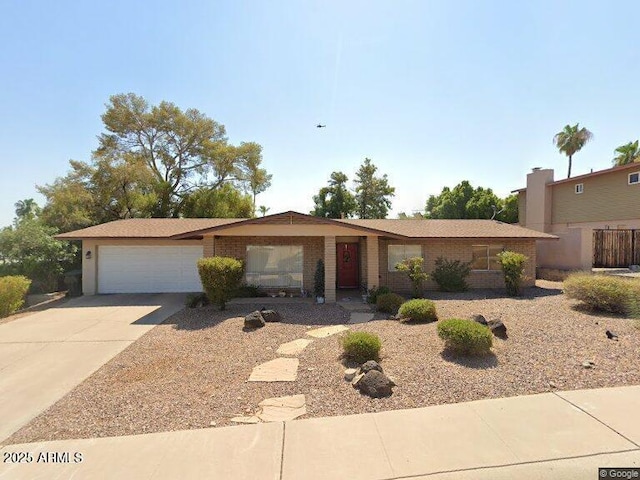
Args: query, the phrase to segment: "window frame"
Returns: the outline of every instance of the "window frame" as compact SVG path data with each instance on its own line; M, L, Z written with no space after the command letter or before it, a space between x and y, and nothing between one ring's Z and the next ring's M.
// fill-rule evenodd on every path
M406 256L406 247L416 247L420 249L420 253L419 257L425 260L423 245L421 244L393 244L387 244L387 270L389 273L394 272L398 272L394 265L390 265L390 253L392 247L404 247L405 256L402 258L404 259L416 257L412 255Z
M582 194L584 191L584 183L577 183L574 188L575 194Z
M636 185L640 184L640 171L636 171L638 172L632 172L628 174L628 185ZM634 175L638 176L637 177L637 181L633 182L631 181L631 177Z
M471 267L471 272L499 272L501 269L493 269L489 267L491 267L491 263L490 259L493 257L489 255L491 249L499 249L501 253L506 250L505 245L489 244L472 244L472 258L471 263L473 263L473 248L480 247L485 247L486 249L487 268L481 269Z
M283 245L271 245L249 244L245 248L245 266L246 268L244 276L246 283L255 285L262 288L292 288L299 289L304 287L304 246L299 244ZM270 272L266 270L264 271L249 271L249 253L251 249L279 249L277 248L299 249L300 257L300 271L274 270ZM300 275L299 286L296 281L295 284L280 282L278 280L283 277ZM262 284L259 279L265 275L277 276L276 284ZM269 258L265 266L269 264ZM251 280L248 278L252 276Z

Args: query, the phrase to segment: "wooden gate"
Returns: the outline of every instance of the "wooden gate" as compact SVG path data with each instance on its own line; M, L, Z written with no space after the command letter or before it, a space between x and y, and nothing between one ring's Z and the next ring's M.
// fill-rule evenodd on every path
M593 235L593 267L627 267L640 264L640 230L622 229L609 229L607 230L594 230Z

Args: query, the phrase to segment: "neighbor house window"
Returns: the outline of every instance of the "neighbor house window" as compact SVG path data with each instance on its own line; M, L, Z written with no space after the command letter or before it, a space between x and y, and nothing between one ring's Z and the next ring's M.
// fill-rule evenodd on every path
M490 245L472 245L472 259L471 266L472 270L500 270L501 268L500 263L499 265L497 254L504 250L504 246Z
M404 260L410 258L418 257L423 258L421 245L388 245L388 271L392 272L396 271L395 266Z
M290 287L301 288L303 284L303 246L251 246L247 246L246 267L246 283L263 287Z
M629 185L638 184L640 183L640 172L633 172L628 175L628 183Z
M584 184L582 183L580 183L575 185L575 192L576 194L580 194L583 193L584 189Z

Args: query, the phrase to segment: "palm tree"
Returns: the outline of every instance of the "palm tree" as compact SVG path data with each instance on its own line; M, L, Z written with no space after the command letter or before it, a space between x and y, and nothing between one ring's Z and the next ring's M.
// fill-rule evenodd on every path
M640 162L640 152L639 141L637 140L634 142L629 142L615 149L615 153L619 154L613 159L613 166L620 166L625 165L636 162Z
M560 152L568 156L569 161L568 166L568 179L571 175L572 159L573 155L582 149L587 142L592 139L593 135L590 131L585 128L579 128L579 124L577 122L574 126L566 125L563 130L555 135L553 141Z
M18 201L14 204L15 208L15 213L19 220L26 219L31 220L35 218L39 215L41 209L34 200L32 197L27 199Z
M265 214L271 209L263 205L262 205L258 207L258 209L264 218Z

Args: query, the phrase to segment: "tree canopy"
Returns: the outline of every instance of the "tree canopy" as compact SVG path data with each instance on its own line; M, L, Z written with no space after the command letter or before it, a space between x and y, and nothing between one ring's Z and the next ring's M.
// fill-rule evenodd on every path
M616 148L615 151L616 155L613 160L613 166L620 166L636 162L640 162L640 151L639 142L637 139L636 141L627 143Z
M427 201L425 211L426 218L435 219L494 219L515 224L518 220L518 204L516 194L501 200L490 188L479 187L475 188L466 180L452 188L444 187L439 196L431 195Z
M136 217L180 217L188 213L198 216L252 216L255 212L255 197L270 186L271 176L262 166L262 147L254 142L243 142L236 146L227 142L225 127L195 109L182 110L170 102L163 102L152 107L143 97L131 93L111 96L102 118L106 130L99 137L99 146L92 154L91 162L70 161L70 170L66 176L57 179L51 184L37 187L47 200L41 216L47 223L65 231L118 219ZM251 206L247 212L247 198ZM252 196L246 198L242 191Z
M593 135L590 131L585 128L580 128L578 122L574 125L567 125L559 132L553 138L554 143L560 152L565 154L568 158L568 174L567 178L571 177L572 161L573 155L579 151L592 139Z
M318 194L313 197L315 207L311 214L315 216L330 218L350 218L355 214L356 208L356 203L354 195L350 192L347 186L348 177L342 172L332 172L327 187L321 188Z
M355 187L356 213L360 219L382 219L386 218L391 207L391 202L390 198L395 195L395 188L389 185L387 175L376 176L377 167L373 164L369 158L365 158L364 162L356 173L356 177L354 181Z

